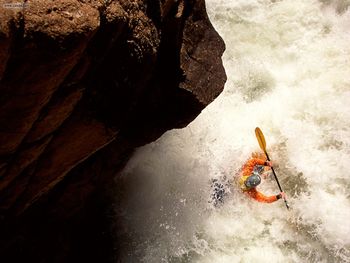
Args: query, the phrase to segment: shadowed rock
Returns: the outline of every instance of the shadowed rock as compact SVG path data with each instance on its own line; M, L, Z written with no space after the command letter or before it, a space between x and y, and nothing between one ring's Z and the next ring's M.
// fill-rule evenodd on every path
M111 201L108 196L113 179L129 158L135 148L155 140L169 129L184 127L194 119L222 91L226 78L221 59L225 47L223 42L211 25L206 13L204 0L113 1L75 0L50 1L46 0L28 0L23 4L0 0L0 236L0 261L7 262L34 261L39 262L109 262L114 258L106 209Z

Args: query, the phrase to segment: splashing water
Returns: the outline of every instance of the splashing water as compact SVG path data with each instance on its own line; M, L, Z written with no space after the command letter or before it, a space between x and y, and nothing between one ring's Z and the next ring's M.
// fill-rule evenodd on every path
M350 1L258 0L207 0L208 12L212 22L226 43L226 51L223 59L228 78L224 92L210 105L185 129L168 131L157 141L139 149L117 181L119 207L117 221L120 226L117 239L121 253L120 262L209 262L350 262L350 176L348 171L350 166ZM210 200L212 192L209 181L226 176L230 184L234 175L251 153L259 149L254 133L256 125L264 132L270 157L274 162L277 175L293 210L288 211L282 201L269 204L258 203L243 195L234 184L226 185L224 202L215 208ZM262 183L261 188L266 194L278 194L277 183L271 178Z

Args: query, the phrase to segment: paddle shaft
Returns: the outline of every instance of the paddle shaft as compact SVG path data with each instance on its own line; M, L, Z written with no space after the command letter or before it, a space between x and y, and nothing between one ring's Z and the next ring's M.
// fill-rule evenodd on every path
M258 141L260 147L264 152L266 156L268 161L270 161L269 155L268 154L266 150L266 141L264 136L262 132L259 127L256 127L255 131L256 137ZM283 192L273 167L271 167L271 169L272 171L279 188L280 191ZM289 208L289 206L286 199L284 197L283 199L288 210Z
M280 191L283 192L283 191L280 184L275 172L273 167L271 167L271 169L272 171L276 181L278 185ZM283 198L286 206L288 210L289 209L291 208L289 206L286 199L284 198ZM268 161L270 161L270 159L268 153L267 154L266 150L264 151L266 155Z
M272 171L276 181L278 185L280 191L283 192L282 188L281 187L278 179L275 172L273 167L271 167L271 169ZM265 151L266 156L268 161L271 161L267 152Z

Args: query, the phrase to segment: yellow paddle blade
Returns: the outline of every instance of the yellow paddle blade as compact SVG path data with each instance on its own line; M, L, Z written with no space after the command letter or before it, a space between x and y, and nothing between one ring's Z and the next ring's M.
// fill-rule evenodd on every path
M258 141L260 147L265 153L266 151L266 142L263 134L259 127L256 127L255 130L256 137Z

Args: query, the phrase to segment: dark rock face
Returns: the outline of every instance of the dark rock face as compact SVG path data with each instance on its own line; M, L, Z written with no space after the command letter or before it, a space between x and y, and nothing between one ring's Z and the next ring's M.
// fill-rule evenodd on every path
M222 91L226 78L221 59L225 46L223 42L211 25L206 14L204 0L118 0L113 1L83 0L28 0L21 6L16 6L5 0L0 1L0 262L111 262L115 256L108 227L108 193L112 180L130 157L135 148L155 140L168 129L184 127L196 117L204 107L214 100Z

